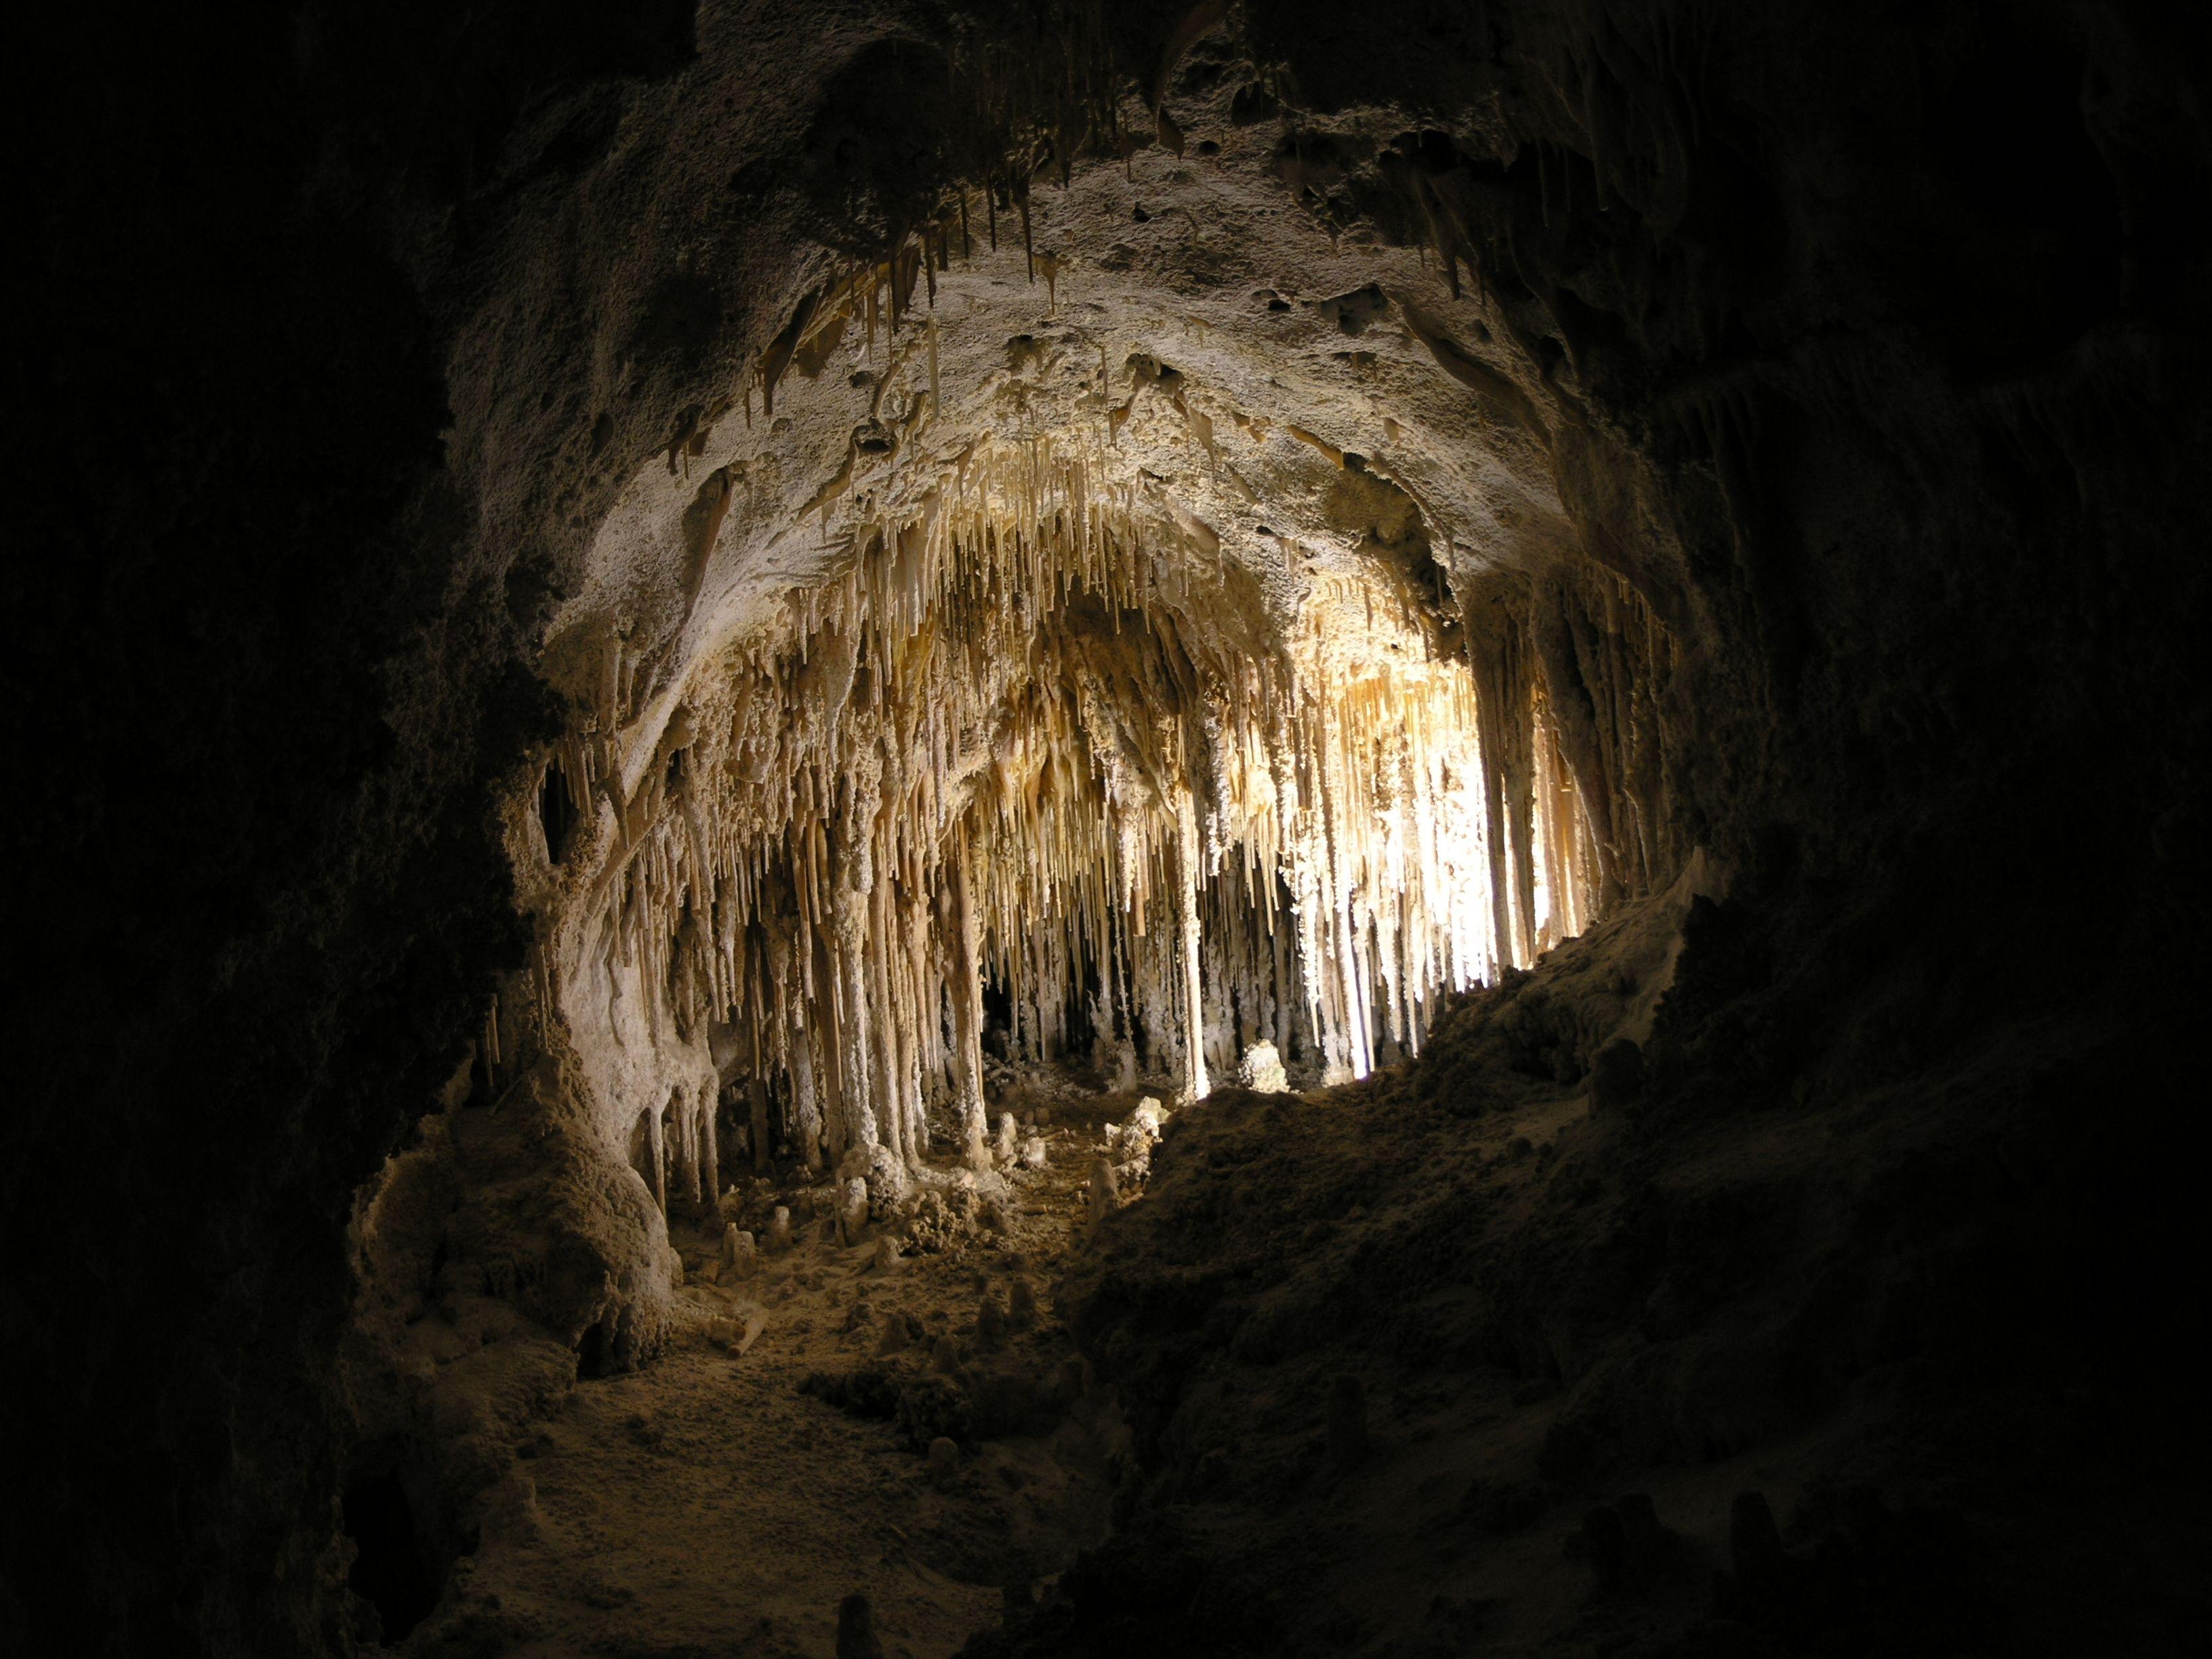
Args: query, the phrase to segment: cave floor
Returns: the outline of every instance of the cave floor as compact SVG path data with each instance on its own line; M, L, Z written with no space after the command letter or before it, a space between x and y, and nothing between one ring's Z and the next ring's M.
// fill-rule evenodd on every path
M1047 1130L1052 1160L1042 1172L1017 1174L1004 1235L963 1238L884 1270L870 1240L846 1249L803 1224L799 1243L741 1285L706 1285L698 1270L719 1249L706 1226L671 1229L689 1269L669 1349L643 1371L581 1382L525 1453L535 1509L519 1524L487 1537L473 1560L469 1600L495 1613L504 1652L522 1655L832 1655L840 1598L857 1589L869 1595L889 1659L949 1654L1000 1617L1008 1578L1047 1577L1107 1532L1109 1421L1078 1404L1048 1433L995 1437L964 1447L957 1477L941 1488L893 1422L851 1414L800 1389L810 1375L842 1376L870 1368L887 1321L902 1314L921 1328L907 1364L947 1335L976 1362L1034 1374L1042 1388L1074 1349L1050 1309L1050 1279L1081 1232L1092 1126ZM1015 1274L1031 1279L1041 1300L1037 1328L994 1344L976 1337L976 1317L986 1285L1000 1296ZM708 1338L711 1320L759 1321L757 1336L738 1356Z

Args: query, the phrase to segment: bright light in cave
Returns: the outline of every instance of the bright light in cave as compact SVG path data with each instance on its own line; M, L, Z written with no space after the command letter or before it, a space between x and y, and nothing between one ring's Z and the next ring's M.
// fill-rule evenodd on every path
M1082 1057L1109 1074L1165 1076L1190 1100L1221 1079L1293 1060L1323 1082L1355 1079L1419 1046L1444 993L1488 981L1572 930L1590 908L1590 835L1540 709L1489 721L1466 660L1449 649L1430 589L1382 568L1313 579L1292 625L1254 650L1212 623L1258 607L1249 577L1201 531L1110 476L1095 448L1039 441L980 443L922 512L861 526L832 572L696 675L634 803L635 843L586 915L576 999L694 1032L713 1024L775 1098L793 1146L813 1164L876 1143L908 1162L928 1148L933 1111L977 1155L985 1137L985 987L1004 997L1008 1057L1034 1066ZM1522 879L1489 730L1535 735L1530 869ZM559 761L580 810L616 761L611 745L572 737Z
M1654 684L1667 638L1642 600L1611 572L1560 576L1551 562L1557 501L1516 410L1466 396L1473 358L1447 334L1454 298L1418 249L1352 249L1302 222L1262 286L1182 282L1172 238L1137 252L1122 170L1095 168L1029 208L1038 249L960 236L958 198L889 259L794 283L782 326L629 478L547 637L542 668L568 716L511 840L525 905L541 922L531 988L495 1015L485 1052L528 1054L564 1033L606 1153L635 1164L665 1216L725 1197L724 1165L861 1177L885 1214L929 1154L986 1174L1014 1154L985 1148L988 1121L1054 1093L1194 1101L1225 1082L1270 1091L1352 1081L1419 1052L1447 998L1527 963L1648 878L1656 853L1639 805L1656 786ZM1190 182L1213 212L1272 213L1268 183L1243 198ZM501 1045L499 1022L534 1007L543 1028Z

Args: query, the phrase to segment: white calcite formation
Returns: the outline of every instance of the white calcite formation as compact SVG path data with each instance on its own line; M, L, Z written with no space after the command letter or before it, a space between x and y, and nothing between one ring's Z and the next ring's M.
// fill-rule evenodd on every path
M1044 1146L990 1134L994 1092L1051 1097L1045 1067L1083 1061L1109 1086L1194 1101L1229 1078L1260 1089L1352 1079L1420 1048L1444 999L1528 963L1674 860L1656 795L1673 638L1623 576L1575 556L1550 454L1561 410L1499 331L1503 315L1427 247L1390 246L1285 209L1279 169L1255 137L1230 136L1218 173L1158 151L1072 166L1055 193L1020 198L1024 246L991 245L981 198L954 192L884 260L798 269L747 356L620 493L545 632L540 667L568 719L511 802L508 845L538 944L485 1022L489 1072L561 1042L605 1142L665 1212L692 1209L742 1163L797 1157L830 1193L807 1222L852 1237L892 1218L932 1150L978 1171L1043 1165Z
M1273 1042L1261 1042L1247 1048L1238 1067L1238 1081L1240 1085L1257 1092L1282 1092L1287 1091L1289 1085L1279 1051Z
M1079 1012L1099 1032L1134 1039L1189 1099L1206 1093L1213 1069L1255 1041L1308 1048L1335 1075L1364 1077L1383 1051L1415 1052L1443 992L1470 988L1579 926L1593 904L1592 834L1547 735L1539 745L1524 836L1506 829L1501 757L1485 749L1483 699L1468 664L1444 651L1435 604L1391 571L1316 578L1278 630L1259 589L1206 532L1123 484L1091 447L979 443L913 517L860 526L836 579L791 596L781 621L728 647L676 713L619 818L609 867L569 923L586 945L564 1001L601 985L681 1037L720 1027L746 1073L750 1143L765 1146L769 1093L810 1162L878 1146L911 1163L928 1146L930 1107L949 1105L963 1145L981 1151L986 1122L981 1044L987 981L1010 994L1013 1050L1029 1060L1066 1054ZM638 1152L660 1198L713 1157L694 1088L671 1115L647 1112ZM579 738L560 775L586 793L617 762ZM1540 711L1527 702L1506 712L1522 728Z

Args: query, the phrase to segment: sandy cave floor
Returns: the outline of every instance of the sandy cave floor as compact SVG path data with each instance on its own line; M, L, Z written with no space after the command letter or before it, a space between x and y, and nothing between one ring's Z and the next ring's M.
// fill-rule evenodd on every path
M642 1372L582 1381L525 1451L535 1512L484 1541L471 1568L470 1598L528 1638L503 1650L519 1655L832 1654L839 1600L856 1589L869 1595L887 1656L946 1655L1001 1616L1008 1580L1046 1580L1107 1531L1115 1415L1097 1396L1075 1400L1050 1431L964 1444L957 1480L941 1491L895 1423L847 1412L801 1389L810 1375L839 1376L875 1366L886 1322L902 1315L921 1333L898 1362L905 1372L927 1370L939 1339L950 1335L967 1363L1054 1389L1075 1349L1052 1311L1051 1279L1084 1234L1087 1172L1108 1114L1124 1114L1135 1097L1087 1101L1074 1115L1095 1121L1042 1127L1051 1160L1043 1171L1014 1173L1006 1233L968 1237L881 1268L872 1237L850 1248L823 1240L821 1223L801 1219L797 1243L743 1284L709 1285L700 1270L719 1256L719 1240L704 1223L671 1226L688 1268L669 1350ZM987 1286L1002 1307L1016 1276L1035 1286L1040 1315L1034 1328L979 1342L975 1322ZM740 1355L708 1340L717 1317L760 1328ZM803 1198L794 1182L774 1184L774 1202Z

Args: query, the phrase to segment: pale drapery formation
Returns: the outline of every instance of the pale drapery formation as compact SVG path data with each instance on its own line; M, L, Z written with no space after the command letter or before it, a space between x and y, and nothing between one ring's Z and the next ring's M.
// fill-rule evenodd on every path
M714 1022L775 1098L786 1132L811 1162L873 1144L912 1161L930 1146L929 1110L947 1108L962 1152L982 1155L986 1027L1012 1059L1052 1060L1082 1042L1129 1049L1194 1097L1259 1041L1318 1061L1326 1079L1353 1079L1419 1045L1443 993L1480 984L1581 927L1648 854L1625 851L1586 807L1585 771L1629 730L1615 710L1592 712L1583 681L1564 724L1528 627L1467 630L1473 650L1449 644L1449 600L1389 571L1314 574L1273 601L1200 528L1140 489L1102 486L1095 454L985 440L921 514L856 534L836 576L788 597L782 615L697 671L652 763L615 811L618 839L602 876L571 920L607 976L627 973L681 1030ZM611 744L589 731L566 740L556 774L582 813L620 798Z

